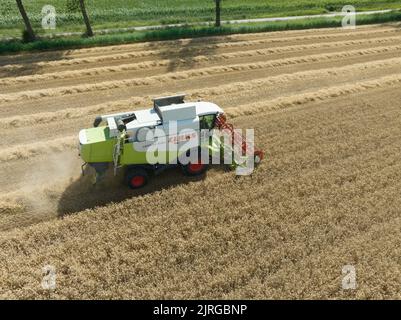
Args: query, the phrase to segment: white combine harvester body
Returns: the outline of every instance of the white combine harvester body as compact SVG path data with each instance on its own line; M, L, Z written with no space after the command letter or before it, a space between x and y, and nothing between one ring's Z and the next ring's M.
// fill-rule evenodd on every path
M95 118L94 127L84 130L79 133L80 147L80 155L85 162L95 169L98 177L103 175L112 163L116 174L118 168L126 168L126 181L130 187L137 188L146 184L149 174L156 174L172 166L181 165L185 173L189 175L199 175L206 171L208 165L196 155L196 159L190 158L187 163L181 159L189 154L199 154L199 150L207 155L215 152L209 141L214 128L230 130L235 138L232 126L226 123L224 112L220 107L213 103L207 102L184 102L185 95L180 95L158 98L153 100L153 108L135 111L105 115ZM153 155L153 147L156 147L158 157L156 162L150 159ZM106 121L107 125L99 126Z

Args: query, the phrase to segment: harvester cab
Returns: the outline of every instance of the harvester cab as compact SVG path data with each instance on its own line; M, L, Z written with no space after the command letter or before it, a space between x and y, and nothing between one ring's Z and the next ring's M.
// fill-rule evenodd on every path
M153 99L153 108L142 110L100 116L95 119L93 128L81 130L79 134L79 143L80 155L84 162L83 167L88 165L96 171L96 181L102 178L107 170L112 166L115 174L122 167L125 171L125 180L128 186L134 189L142 187L148 183L150 177L174 166L181 166L185 175L195 176L202 174L207 170L210 157L221 151L222 147L213 137L217 129L224 130L230 134L233 143L240 139L242 151L248 146L234 130L233 126L227 123L223 110L214 103L204 102L184 102L185 94ZM263 152L255 149L254 156L256 164L263 159ZM221 143L221 138L216 139Z

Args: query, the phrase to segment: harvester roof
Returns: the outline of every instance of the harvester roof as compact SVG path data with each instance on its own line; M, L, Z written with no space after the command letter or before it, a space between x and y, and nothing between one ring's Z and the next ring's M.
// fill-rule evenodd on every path
M194 119L201 116L213 114L223 113L223 110L214 103L206 102L191 102L187 103L184 101L185 95L178 95L176 96L172 96L154 99L154 106L150 109L140 110L124 113L99 116L95 121L95 127L103 120L107 120L111 136L118 136L118 122L123 121L127 130L133 130L144 127L150 127L164 124L170 121L184 121Z
M182 121L197 118L195 117L211 114L223 113L223 110L215 104L207 102L191 102L187 103L184 101L185 95L181 95L171 96L153 99L154 107L150 109L134 111L135 117L132 121L127 124L127 129L134 129L140 127L158 125L170 121Z
M195 118L198 116L201 116L211 114L223 113L223 110L215 104L207 102L194 102L190 103L184 103L175 105L171 105L157 108L148 109L136 111L134 112L135 116L135 119L127 124L127 129L132 129L140 127L149 126L153 126L161 124L165 122L172 121L182 121Z

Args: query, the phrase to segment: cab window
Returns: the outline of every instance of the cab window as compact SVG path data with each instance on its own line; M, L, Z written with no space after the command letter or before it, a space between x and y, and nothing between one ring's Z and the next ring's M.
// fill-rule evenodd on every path
M200 129L206 129L210 130L214 128L216 116L214 115L205 115L200 117Z

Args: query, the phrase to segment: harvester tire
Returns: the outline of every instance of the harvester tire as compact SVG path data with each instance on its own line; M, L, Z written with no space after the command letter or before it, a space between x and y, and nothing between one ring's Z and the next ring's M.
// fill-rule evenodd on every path
M202 164L200 160L199 159L199 163L190 163L187 165L183 165L182 167L183 171L186 176L198 176L203 174L207 171L208 167L208 165L206 164Z
M145 169L139 168L132 168L127 171L126 178L126 182L128 186L132 189L138 189L144 187L148 182L149 181L149 177L148 173Z

